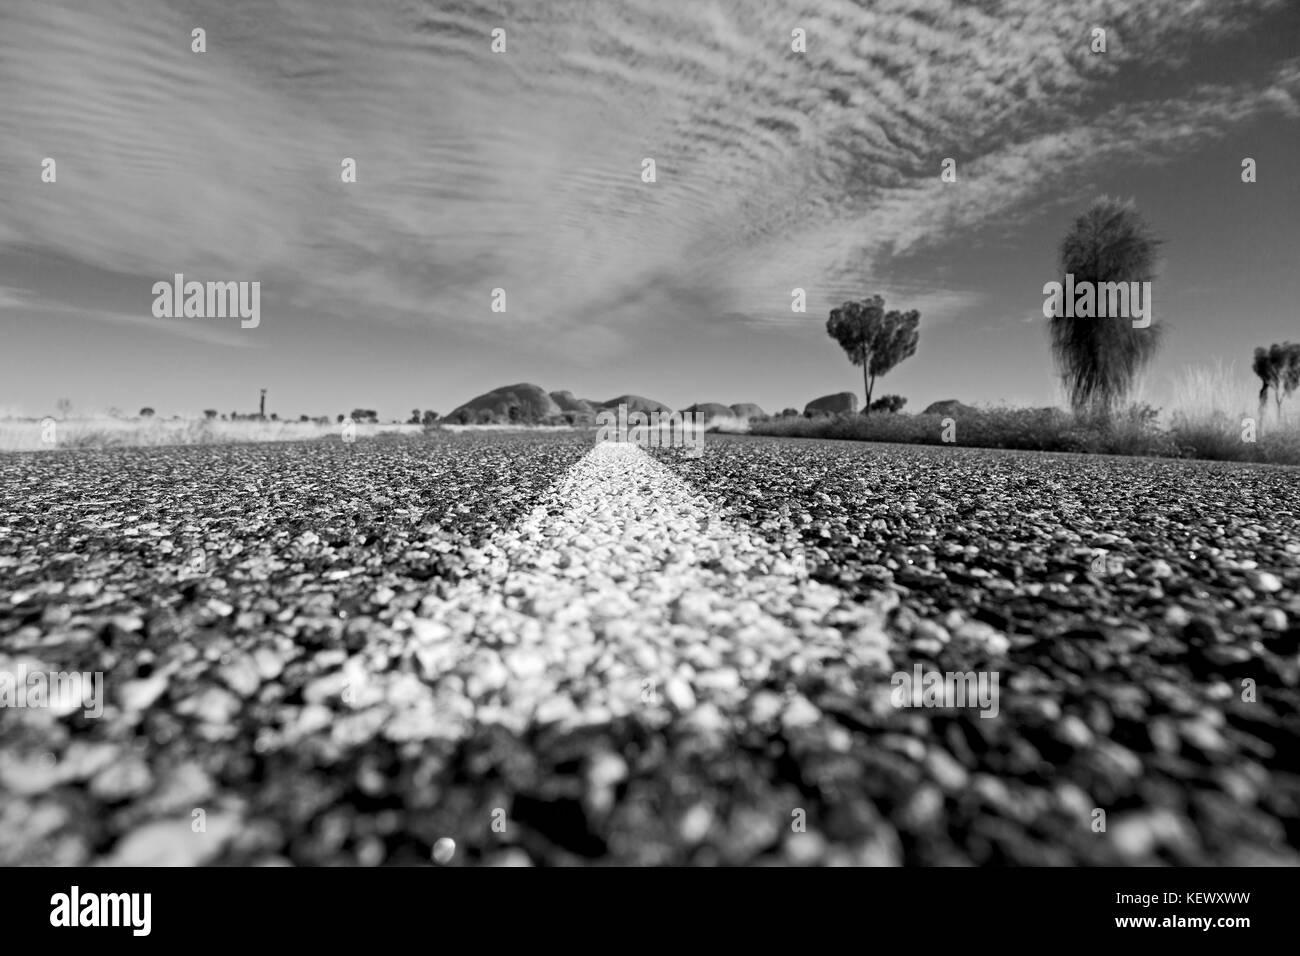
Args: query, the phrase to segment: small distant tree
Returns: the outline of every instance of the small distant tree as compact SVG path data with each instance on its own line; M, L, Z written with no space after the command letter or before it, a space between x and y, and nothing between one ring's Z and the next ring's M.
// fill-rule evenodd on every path
M1282 402L1300 387L1300 344L1286 342L1279 344L1275 343L1267 348L1256 347L1251 368L1261 380L1262 386L1259 394L1260 418L1262 422L1269 393L1272 390L1279 423L1281 419Z
M341 424L345 421L346 416L341 413L337 415L336 422L337 424Z
M869 408L873 411L879 411L889 413L896 413L900 411L906 403L907 398L894 394L884 396L872 402Z
M919 310L885 312L883 297L876 295L859 302L847 302L841 307L831 311L827 324L827 332L844 350L853 364L862 367L865 393L864 412L869 412L875 379L886 374L902 361L915 353L919 338Z
M376 411L357 408L353 410L350 417L355 423L377 423L378 420Z
M278 421L278 413L273 413L269 416L271 421Z
M423 425L427 426L435 424L439 418L439 414L433 410L425 410L422 417L421 422Z
M72 403L70 399L66 398L59 398L56 404L56 408L61 419L66 419L72 411Z
M298 421L301 422L309 422L310 420L309 416L305 414L300 414Z
M155 414L155 410L150 407L145 407L140 410L139 416L143 418L152 418Z
M218 411L215 409L205 409L204 414L205 418L210 421L215 420L218 416Z

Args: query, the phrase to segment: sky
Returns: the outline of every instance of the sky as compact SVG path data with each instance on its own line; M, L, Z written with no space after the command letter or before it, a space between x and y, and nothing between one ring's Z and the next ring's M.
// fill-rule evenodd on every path
M386 419L429 407L443 413L490 388L524 381L598 400L632 392L671 404L755 402L770 412L837 391L862 391L861 375L824 331L829 309L879 292L889 307L922 312L919 350L876 384L876 394L902 393L914 412L935 400L1042 405L1061 402L1042 311L1044 283L1058 277L1056 249L1071 221L1100 193L1132 199L1165 242L1152 298L1165 341L1140 393L1160 405L1190 367L1223 363L1249 398L1253 347L1300 335L1300 4L1292 0L817 0L572 0L469 2L310 0L96 0L11 0L0 11L0 414L46 415L63 398L81 413L152 406L162 415L256 410L259 387L281 417L375 408ZM193 281L260 281L260 325L243 329L238 318L155 318L153 285L178 273ZM1244 157L1256 160L1257 182L1240 181ZM792 312L792 289L806 290L806 313ZM356 182L342 182L343 159L356 160ZM956 160L956 182L941 179L943 159ZM1093 52L1094 28L1106 30L1106 52ZM55 182L42 182L44 159L55 159ZM493 289L505 289L505 312L493 312ZM192 50L194 29L205 30L206 52ZM493 52L493 30L505 30L505 52ZM804 30L806 53L793 50L793 30ZM655 182L643 181L644 159L655 160Z

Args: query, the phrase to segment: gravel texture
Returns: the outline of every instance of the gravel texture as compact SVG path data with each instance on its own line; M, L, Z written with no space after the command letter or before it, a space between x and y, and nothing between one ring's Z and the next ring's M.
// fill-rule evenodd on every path
M708 436L704 456L592 443L589 435L469 434L365 441L16 455L0 458L0 672L103 671L103 716L76 707L0 708L0 864L460 864L669 863L906 864L1300 864L1300 543L1295 512L1300 471L1279 468ZM997 709L897 706L891 676L922 670L997 675Z

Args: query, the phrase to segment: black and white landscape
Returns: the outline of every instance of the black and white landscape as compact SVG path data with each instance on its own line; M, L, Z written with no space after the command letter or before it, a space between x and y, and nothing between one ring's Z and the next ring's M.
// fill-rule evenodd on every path
M770 0L148 2L94 5L16 2L0 21L0 865L403 865L1296 866L1300 861L1300 382L1299 274L1300 8L1275 0L777 2Z

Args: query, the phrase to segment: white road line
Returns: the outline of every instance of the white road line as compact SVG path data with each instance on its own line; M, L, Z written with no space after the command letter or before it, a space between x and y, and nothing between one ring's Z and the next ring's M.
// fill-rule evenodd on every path
M441 597L427 597L419 612L394 623L410 628L401 653L416 662L420 680L410 673L384 679L404 686L375 688L356 659L350 663L362 706L368 698L401 702L384 732L393 739L461 736L472 723L500 723L521 731L531 723L600 723L633 711L653 722L670 719L673 712L691 712L695 721L722 725L779 661L797 671L823 659L887 667L887 641L876 609L853 602L836 589L804 578L790 559L744 528L733 525L664 466L633 444L602 443L574 465L520 526L496 537L477 558L478 572Z

